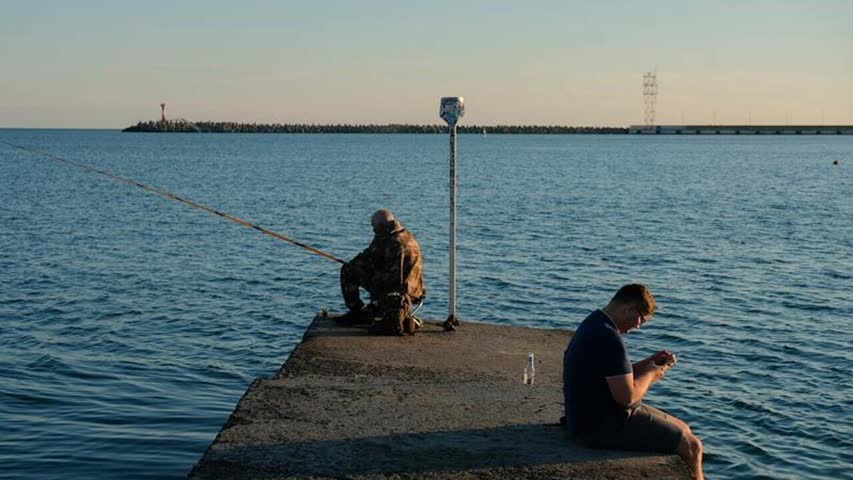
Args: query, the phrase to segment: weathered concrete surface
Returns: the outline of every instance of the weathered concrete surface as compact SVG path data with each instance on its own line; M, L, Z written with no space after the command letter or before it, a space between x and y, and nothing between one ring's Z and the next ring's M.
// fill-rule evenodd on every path
M567 331L543 330L466 322L457 332L445 333L437 325L428 325L414 337L371 337L361 327L338 327L332 320L317 317L276 377L255 380L209 449L189 474L189 479L258 479L331 478L366 479L551 479L572 478L595 479L689 479L686 468L677 457L585 449L571 443L557 424L562 412L562 355L571 333ZM522 385L522 377L528 351L537 354L536 385Z

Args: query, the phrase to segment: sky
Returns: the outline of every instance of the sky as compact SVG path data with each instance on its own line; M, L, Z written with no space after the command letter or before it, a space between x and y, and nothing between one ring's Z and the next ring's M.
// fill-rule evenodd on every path
M642 73L656 70L658 80L657 123L784 124L853 124L853 1L816 1L582 1L318 1L92 1L0 0L0 128L123 128L138 121L159 119L161 101L165 101L167 118L264 123L440 123L438 107L441 96L464 96L466 104L465 124L523 124L622 126L643 123Z

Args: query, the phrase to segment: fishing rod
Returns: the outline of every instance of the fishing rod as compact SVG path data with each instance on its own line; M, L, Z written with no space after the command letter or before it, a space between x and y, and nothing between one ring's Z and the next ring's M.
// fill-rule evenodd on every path
M279 233L257 225L237 217L182 197L161 189L84 164L70 160L45 152L29 148L0 140L0 142L14 148L33 154L38 155L88 171L102 175L119 182L138 187L168 199L177 201L208 212L246 227L251 228L274 238L287 242L324 257L342 264L347 262L321 250L290 238Z

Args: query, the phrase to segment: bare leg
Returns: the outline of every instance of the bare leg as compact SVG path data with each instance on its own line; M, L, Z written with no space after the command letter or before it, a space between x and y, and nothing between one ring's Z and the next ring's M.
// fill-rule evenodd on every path
M665 413L661 410L645 404L645 408L655 415L667 422L674 424L682 431L682 439L677 449L677 453L694 472L694 477L698 480L704 480L702 469L703 446L699 438L693 434L687 423L670 414Z
M703 446L700 439L688 431L683 431L682 439L678 447L677 452L687 465L692 469L695 480L705 480L702 469L703 451Z

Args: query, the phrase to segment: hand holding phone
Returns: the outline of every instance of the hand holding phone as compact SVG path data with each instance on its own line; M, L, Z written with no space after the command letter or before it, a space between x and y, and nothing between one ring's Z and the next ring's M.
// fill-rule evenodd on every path
M664 366L669 368L675 365L677 361L676 355L674 353L667 351L662 351L657 353L653 360L655 365L660 366Z

